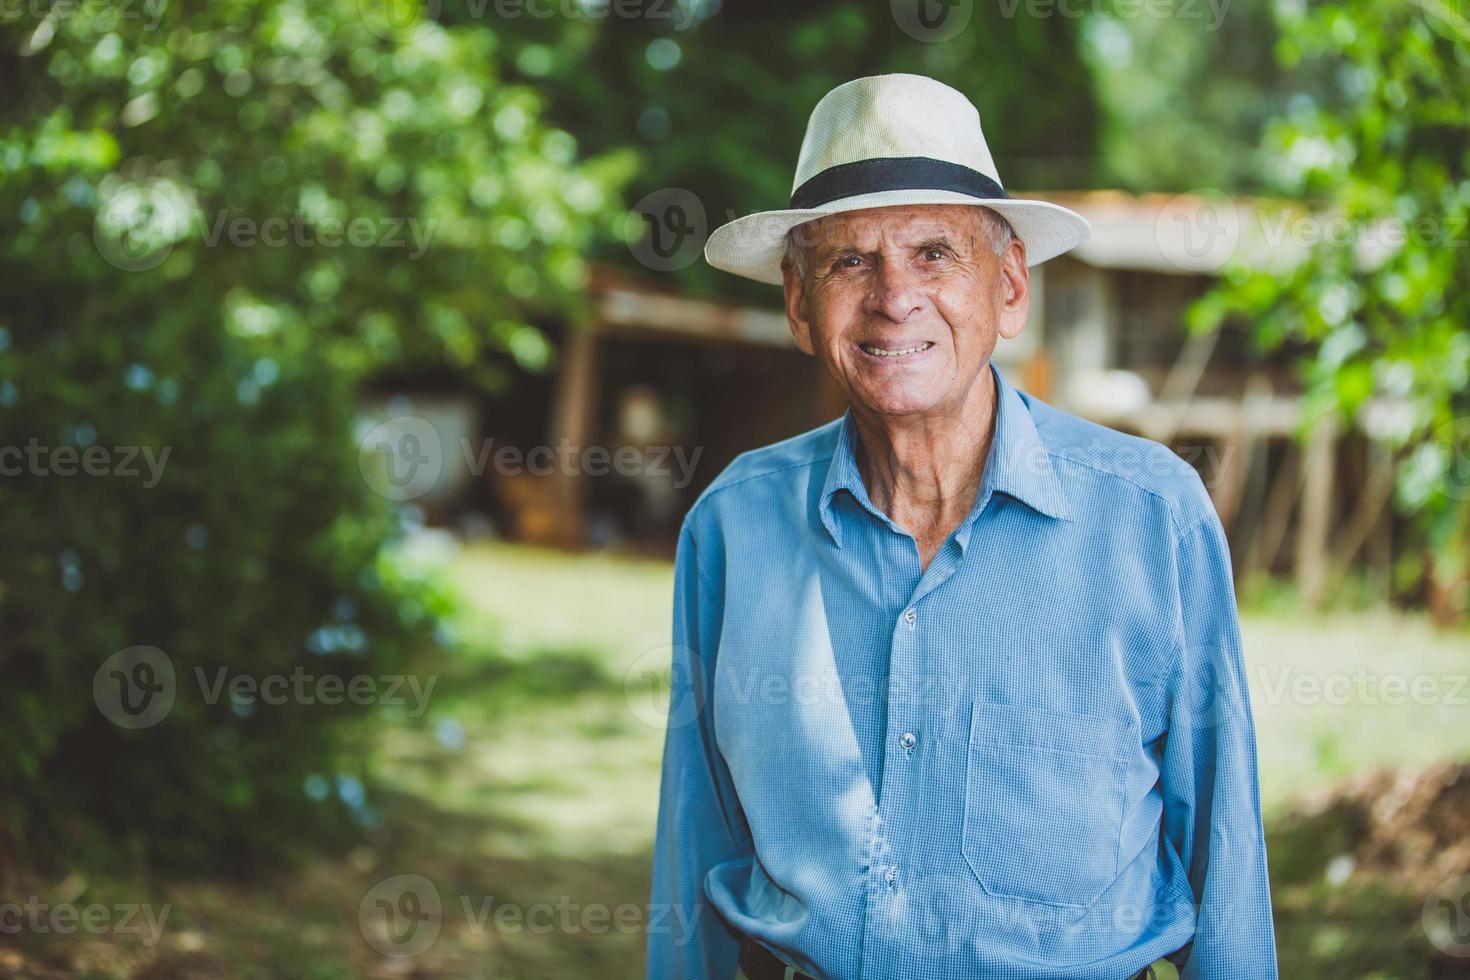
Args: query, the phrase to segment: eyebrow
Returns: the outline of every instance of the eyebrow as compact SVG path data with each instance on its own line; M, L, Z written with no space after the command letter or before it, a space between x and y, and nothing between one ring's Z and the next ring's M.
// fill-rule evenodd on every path
M920 250L935 247L941 247L954 250L955 246L950 237L944 234L940 234L927 237L914 247Z
M874 250L861 248L849 241L841 244L819 246L816 250L817 260L824 262L845 254L869 254ZM921 250L933 247L942 247L953 250L956 246L950 237L943 233L937 233L922 239L911 246L906 246L910 250Z

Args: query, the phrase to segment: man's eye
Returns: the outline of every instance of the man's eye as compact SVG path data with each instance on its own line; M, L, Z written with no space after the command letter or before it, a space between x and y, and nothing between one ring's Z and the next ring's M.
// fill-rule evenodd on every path
M840 258L837 263L838 268L856 268L862 261L861 257L854 255L848 255Z
M924 250L924 258L929 261L940 261L946 257L946 253L943 249L936 247L932 247Z

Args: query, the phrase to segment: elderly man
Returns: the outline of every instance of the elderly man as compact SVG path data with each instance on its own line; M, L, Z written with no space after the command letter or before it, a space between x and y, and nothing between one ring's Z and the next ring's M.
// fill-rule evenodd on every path
M1022 331L1030 302L1028 267L1078 245L1089 233L1085 219L1054 204L1006 197L972 105L957 91L919 75L884 75L839 85L816 106L807 128L790 209L743 217L713 234L705 253L715 267L781 285L796 346L821 360L851 404L842 419L739 457L707 489L684 520L676 557L673 682L653 871L648 976L656 980L814 978L1117 980L1148 976L1164 957L1198 980L1273 980L1276 969L1253 735L1226 542L1200 477L1165 447L1082 421L1016 390L990 361L997 343Z

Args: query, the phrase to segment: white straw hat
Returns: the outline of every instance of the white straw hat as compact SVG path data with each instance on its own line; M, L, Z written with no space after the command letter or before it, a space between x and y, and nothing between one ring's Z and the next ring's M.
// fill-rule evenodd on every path
M932 204L983 205L1004 216L1025 245L1028 265L1038 264L1080 245L1091 232L1086 218L1064 207L1046 201L1008 198L983 135L978 110L962 93L933 79L913 74L889 74L860 78L837 86L819 101L809 119L798 162L789 209L747 214L716 229L705 245L705 259L716 268L767 283L780 284L786 232L801 223L830 214L884 206Z

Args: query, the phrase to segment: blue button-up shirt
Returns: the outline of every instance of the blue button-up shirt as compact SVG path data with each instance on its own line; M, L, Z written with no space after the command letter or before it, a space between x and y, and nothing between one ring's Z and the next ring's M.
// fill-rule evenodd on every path
M913 538L871 502L859 473L851 414L800 436L739 456L686 515L676 552L673 675L653 869L652 904L664 927L649 930L647 975L655 980L733 977L741 935L758 941L795 968L819 978L1124 980L1160 957L1185 949L1185 979L1270 980L1277 977L1252 725L1226 539L1198 473L1164 446L1083 421L1018 391L992 366L998 400L992 446L973 508L924 570Z

